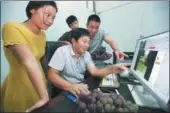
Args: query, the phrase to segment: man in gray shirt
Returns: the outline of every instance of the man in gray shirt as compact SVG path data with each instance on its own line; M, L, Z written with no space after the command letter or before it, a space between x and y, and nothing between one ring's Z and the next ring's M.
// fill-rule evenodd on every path
M92 76L101 77L103 77L112 73L120 73L124 71L126 65L127 66L130 64L120 64L112 65L99 69L95 66L88 51L87 50L89 46L90 37L89 32L85 29L81 28L77 28L77 29L71 31L72 43L71 45L63 46L57 49L51 59L49 63L48 78L55 86L63 90L65 90L71 93L77 97L80 93L89 92L88 90L82 83L84 79L84 74L86 70L88 70Z
M103 41L104 41L109 44L111 48L115 51L116 56L118 60L124 59L124 57L128 57L128 55L127 55L120 50L117 43L109 36L108 35L104 30L99 30L100 22L101 24L100 17L98 15L94 14L92 16L91 14L88 18L87 23L87 28L90 34L90 45L88 50L91 54L96 51L96 50L101 48Z

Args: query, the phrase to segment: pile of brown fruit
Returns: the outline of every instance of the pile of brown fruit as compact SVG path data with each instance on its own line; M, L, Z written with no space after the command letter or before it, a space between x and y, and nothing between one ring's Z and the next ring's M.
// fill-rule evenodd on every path
M110 93L106 94L100 91L101 90L94 89L91 93L87 95L82 95L84 94L79 95L79 100L77 104L78 104L77 111L79 113L97 113L114 112L121 113L126 112L130 112L137 113L138 111L138 106L130 101L126 101L121 95L117 95L116 93Z

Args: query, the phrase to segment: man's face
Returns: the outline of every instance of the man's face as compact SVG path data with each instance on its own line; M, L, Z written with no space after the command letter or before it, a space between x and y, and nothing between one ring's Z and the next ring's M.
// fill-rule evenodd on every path
M78 21L74 21L70 26L71 29L73 30L78 28L79 26L79 25Z
M90 37L91 39L95 36L99 29L100 23L101 22L91 21L88 23L87 24L87 28L90 34Z
M83 36L76 41L73 39L72 40L73 46L74 44L74 49L75 49L77 53L81 55L82 54L86 51L87 51L88 47L89 47L89 43L90 39L88 36Z

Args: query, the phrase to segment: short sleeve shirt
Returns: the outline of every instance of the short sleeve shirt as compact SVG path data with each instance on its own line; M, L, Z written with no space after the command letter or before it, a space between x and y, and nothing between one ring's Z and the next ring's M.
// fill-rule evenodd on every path
M93 52L102 46L103 41L105 36L109 35L107 33L106 34L104 30L99 30L96 34L94 38L90 40L90 45L88 50L91 54Z
M65 45L67 46L63 46L57 49L51 59L49 63L49 66L53 68L61 71L60 75L66 80L67 80L74 83L82 82L84 79L84 74L87 68L87 67L95 65L94 64L92 60L91 56L87 50L84 54L81 55L79 59L77 59L73 50L72 45Z

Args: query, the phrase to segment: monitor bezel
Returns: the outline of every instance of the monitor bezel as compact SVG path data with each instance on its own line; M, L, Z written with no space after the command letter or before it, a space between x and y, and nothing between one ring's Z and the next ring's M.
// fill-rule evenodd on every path
M156 100L160 102L159 104L161 108L162 108L167 111L169 111L169 107L168 103L165 103L153 90L149 85L146 80L142 77L138 76L136 72L131 65L130 70L130 71L137 80L139 80L139 81L142 85L144 87L154 96ZM138 48L137 48L139 43L139 41L146 39L152 38L152 37L167 33L170 31L165 31L157 34L156 34L141 38L137 39L136 48L135 46L135 51L132 63L136 62L133 60L136 60L135 55L139 55L137 54L139 53L135 54L135 53L139 51L137 49L140 49Z

